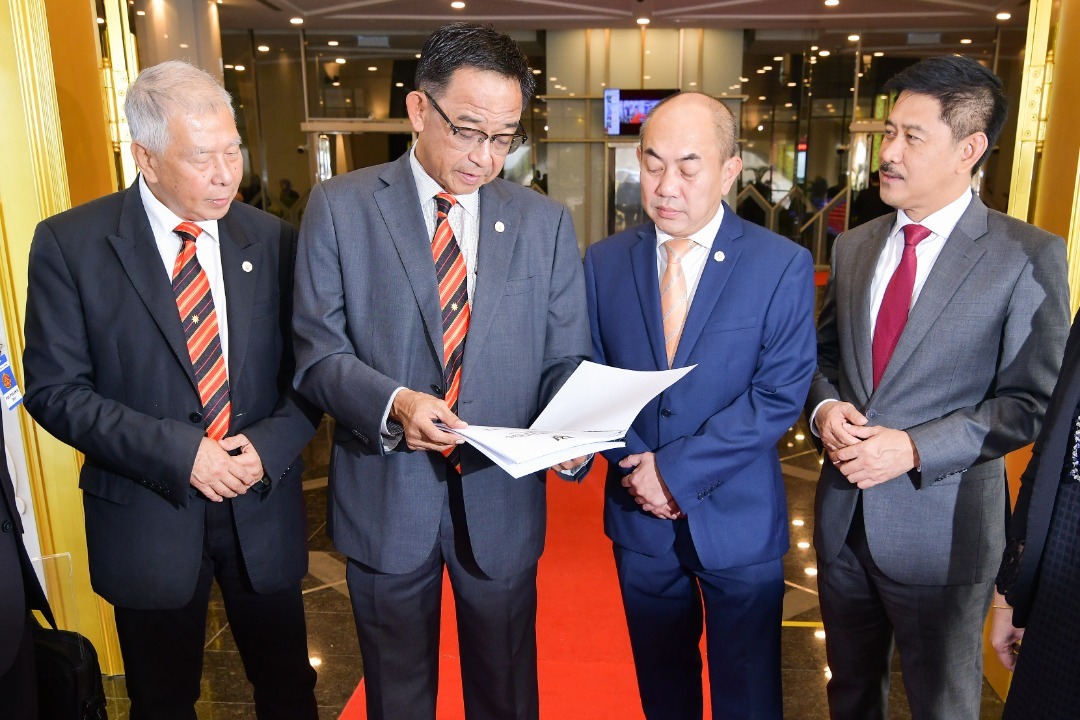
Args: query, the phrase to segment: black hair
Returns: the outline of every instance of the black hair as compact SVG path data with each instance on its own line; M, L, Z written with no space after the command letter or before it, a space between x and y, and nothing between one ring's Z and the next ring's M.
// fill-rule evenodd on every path
M942 121L949 126L956 142L976 132L982 131L988 139L987 149L972 169L973 175L989 156L1000 136L1008 113L1008 100L1003 91L1001 79L974 59L952 55L925 59L907 68L890 79L884 89L897 95L905 91L934 98L939 102Z
M523 109L530 100L535 88L535 80L526 55L512 38L495 30L490 24L478 24L459 22L440 27L427 39L422 49L415 77L415 89L424 90L435 96L441 95L449 83L454 72L461 68L472 68L495 73L518 81L521 92Z

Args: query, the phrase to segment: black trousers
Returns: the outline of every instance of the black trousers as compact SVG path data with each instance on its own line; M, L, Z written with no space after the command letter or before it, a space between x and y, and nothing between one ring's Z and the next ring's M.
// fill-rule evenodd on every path
M7 720L37 720L37 687L31 630L33 622L28 614L21 643L12 665L0 678L0 718Z
M244 569L230 501L218 503L206 501L206 523L202 564L194 595L187 605L177 609L149 610L115 607L117 629L125 667L131 720L196 720L194 704L199 699L208 606L212 582L216 578L221 589L226 613L247 677L253 686L256 715L259 720L302 720L318 717L314 689L317 674L309 664L303 603L299 584L268 595L254 592Z
M415 571L403 574L386 574L350 559L347 578L364 666L368 720L434 720L436 709L443 567L447 568L455 598L465 713L468 720L537 720L539 713L535 626L536 606L536 564L509 578L493 579L480 572L472 557L460 495L460 478L452 478L437 540L427 560Z

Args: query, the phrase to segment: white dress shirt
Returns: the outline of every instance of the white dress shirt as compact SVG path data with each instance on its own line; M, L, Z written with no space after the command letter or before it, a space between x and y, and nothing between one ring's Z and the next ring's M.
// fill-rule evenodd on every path
M724 217L724 207L722 203L713 218L702 228L688 237L693 243L680 261L687 284L687 307L688 313L705 266L708 260L713 243ZM662 282L668 263L668 254L664 244L675 237L664 232L657 226L656 231L658 282Z
M973 192L966 188L962 195L946 206L923 219L919 224L932 232L916 246L916 272L910 307L913 307L948 238L971 202ZM903 210L898 210L896 219L876 264L870 290L870 313L871 343L875 332L876 320L888 284L900 263L905 244L903 226L914 223ZM817 436L816 416L821 407L832 400L825 400L818 404L811 414L809 423L812 432Z
M196 241L196 256L208 279L218 322L221 347L227 375L229 366L228 324L225 288L223 279L218 224L216 220L195 222L203 231ZM171 285L173 269L183 241L173 230L184 220L176 215L153 195L141 174L139 180L139 191L165 271Z

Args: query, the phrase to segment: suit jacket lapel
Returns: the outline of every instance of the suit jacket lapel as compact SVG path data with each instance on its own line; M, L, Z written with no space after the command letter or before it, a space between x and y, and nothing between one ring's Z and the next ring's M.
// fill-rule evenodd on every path
M198 387L193 370L168 273L164 267L145 211L142 204L137 180L126 190L116 235L110 235L108 239L133 286L173 352L194 388Z
M479 191L479 235L477 252L476 279L471 305L471 318L466 340L462 384L483 368L482 348L497 313L499 301L503 297L511 260L516 246L521 237L523 219L510 194L498 182L482 186ZM503 230L495 230L497 222Z
M387 185L374 193L375 200L407 275L432 347L441 367L445 366L443 355L443 334L437 282L431 246L409 162L411 156L407 153L384 170L381 178Z
M638 291L646 329L657 370L667 370L668 366L659 289L655 227L650 223L639 230L639 241L631 247L631 262L634 280Z
M860 244L855 251L852 266L851 296L848 300L848 306L854 309L850 320L858 378L862 386L863 398L869 398L873 391L872 331L870 315L871 299L871 288L875 267L895 220L895 214L886 216L887 220L872 230L870 239Z
M259 266L258 245L252 241L239 223L230 212L218 223L222 273L227 296L226 306L228 321L229 374L232 379L240 377L246 357L257 277L260 272L266 272L266 268Z
M946 241L910 313L908 320L878 387L884 387L899 371L909 359L939 315L953 297L958 289L985 251L976 241L987 233L987 210L978 198L973 197L969 206Z
M684 366L707 321L712 314L726 284L738 261L741 251L738 241L743 235L742 220L724 202L724 216L701 274L685 323L673 363L674 368ZM723 261L716 261L718 253L723 253Z

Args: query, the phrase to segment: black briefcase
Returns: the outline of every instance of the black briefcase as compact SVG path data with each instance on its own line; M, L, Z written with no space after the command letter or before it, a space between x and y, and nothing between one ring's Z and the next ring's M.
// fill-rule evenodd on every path
M57 629L51 610L46 603L44 608L38 608L52 627L43 627L35 618L32 632L38 689L38 713L41 720L107 720L106 702L99 663L96 650L88 639L76 632Z

